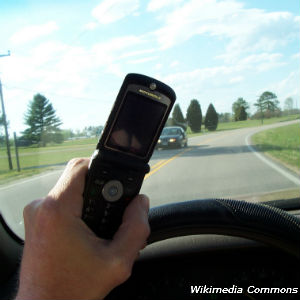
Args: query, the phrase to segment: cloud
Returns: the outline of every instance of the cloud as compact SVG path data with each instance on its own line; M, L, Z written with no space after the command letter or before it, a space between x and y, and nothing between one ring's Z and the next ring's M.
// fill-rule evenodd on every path
M159 10L165 7L179 3L183 1L184 0L151 0L148 5L147 8L148 11L154 12Z
M276 90L276 94L283 104L284 100L289 97L292 97L296 102L300 100L300 88L299 83L300 71L296 70L291 72L290 73L286 78L272 85L270 89Z
M183 72L178 71L168 75L160 76L160 79L176 89L176 93L182 104L183 110L187 109L189 102L192 98L198 99L201 103L202 107L204 111L210 102L214 103L220 112L230 111L233 100L242 95L249 101L255 99L258 92L258 87L254 88L254 83L257 77L264 78L265 71L281 67L284 64L282 59L283 55L279 53L262 53L258 54L252 54L238 60L233 64L228 64L224 63L215 67L197 68ZM295 81L299 79L293 72L291 76L284 81L271 86L267 86L263 83L257 86L264 86L263 90L269 89L280 94L287 94L288 89L295 98L299 93L298 85Z
M200 1L196 0L191 0L185 2L170 12L167 12L162 19L164 20L162 27L155 31L154 34L161 49L167 49L183 43L193 37L199 35L213 37L217 39L226 41L227 45L221 58L227 62L233 62L239 55L253 53L260 51L268 52L273 50L278 46L283 46L293 39L299 39L299 18L288 12L267 12L261 9L245 8L243 4L234 0L225 1L207 0Z
M244 77L242 76L238 76L231 78L229 81L229 83L236 83L240 82L244 80Z
M92 14L97 20L99 23L103 24L107 24L115 22L129 15L136 15L137 11L139 7L139 1L137 0L103 0L100 4L93 9Z
M150 57L146 57L138 59L132 60L127 63L131 64L139 64L155 60L159 59L158 58L158 56L152 56Z
M14 44L23 44L34 40L39 38L50 34L59 29L58 25L53 21L51 21L41 25L34 25L25 27L19 31L13 34L10 39Z
M252 69L258 72L261 72L269 70L276 67L282 66L286 64L286 62L284 62L280 59L284 56L280 53L260 53L258 54L252 54L241 59L237 61L240 66L244 66L248 69Z
M88 30L93 30L97 28L98 27L98 23L94 22L90 22L86 24L85 24L83 28L83 29Z

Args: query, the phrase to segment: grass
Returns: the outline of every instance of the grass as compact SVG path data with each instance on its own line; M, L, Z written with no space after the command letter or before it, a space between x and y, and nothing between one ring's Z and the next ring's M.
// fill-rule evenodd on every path
M273 129L263 131L256 134L251 138L254 143L256 148L264 153L273 157L286 165L294 170L300 172L300 128L299 124L295 124Z
M83 139L67 141L61 144L48 145L47 147L18 147L21 170L21 172L16 172L16 166L15 151L14 147L11 147L12 161L14 170L10 171L8 169L8 163L6 151L6 148L2 147L0 149L0 185L16 179L37 174L53 168L53 166L64 164L72 158L77 157L90 157L97 143L97 138L86 138L88 139ZM261 120L247 120L247 121L220 123L218 127L217 131L229 130L248 127L261 126ZM278 122L282 122L296 119L300 117L299 115L292 115L286 117L266 119L263 124L270 124ZM206 131L200 133L191 133L189 127L187 132L189 137L210 133Z
M88 139L84 139L71 141L67 141L62 144L56 145L52 145L45 147L20 147L18 148L21 172L16 171L17 166L14 147L11 147L12 162L14 170L10 171L8 169L8 162L6 153L6 149L2 147L0 151L0 185L16 179L34 175L45 171L51 169L56 165L63 165L71 159L75 157L89 157L94 150L97 142L97 138L90 138Z
M274 118L266 119L264 120L263 125L261 124L261 120L250 120L233 122L229 122L219 123L216 131L220 131L237 129L251 127L255 127L260 126L267 125L275 123L289 121L293 120L300 119L300 114L295 114L297 115L291 115L283 117ZM203 128L201 133L192 133L189 127L187 131L188 137L190 137L197 136L208 132L208 131L204 129L204 125L202 128Z

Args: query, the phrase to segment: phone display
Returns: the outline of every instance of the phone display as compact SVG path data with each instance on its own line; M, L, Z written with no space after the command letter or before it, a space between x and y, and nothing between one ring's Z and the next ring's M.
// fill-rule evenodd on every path
M107 147L129 153L134 154L138 156L145 157L151 144L164 115L168 107L166 105L145 97L136 94L132 92L128 92L123 102L106 144Z

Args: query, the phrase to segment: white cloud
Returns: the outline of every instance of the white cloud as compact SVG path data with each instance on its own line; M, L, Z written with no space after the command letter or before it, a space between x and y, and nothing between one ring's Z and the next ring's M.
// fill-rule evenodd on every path
M284 64L281 60L282 54L278 53L262 53L260 54L253 54L239 60L234 64L226 65L225 64L213 67L200 68L190 71L173 73L165 77L165 80L169 82L170 85L179 86L186 85L186 90L190 91L194 87L206 88L207 86L212 87L219 87L226 86L228 82L234 83L243 80L246 71L254 73L261 72L275 68Z
M254 53L258 51L262 51L267 52L272 51L278 46L283 46L292 39L299 39L300 34L299 25L299 18L287 12L267 12L261 9L246 9L243 4L234 0L224 1L209 0L201 1L195 0L186 1L180 6L168 13L161 19L165 20L163 26L154 33L161 48L167 49L182 43L196 35L211 36L228 42L223 55L218 57L223 59L227 62L233 62L240 55L246 53Z
M230 79L229 78L229 83L236 83L240 82L244 80L244 77L242 76L238 76L234 77Z
M98 27L98 23L94 22L90 22L86 24L85 24L83 28L86 30L93 30L97 28Z
M137 47L142 45L146 42L142 38L137 36L129 35L130 36L116 37L104 42L95 44L91 49L89 55L93 62L94 66L101 66L108 69L113 70L117 70L116 65L117 62L125 59L126 61L127 54L131 53L133 47ZM111 66L109 66L113 64L116 66L113 69ZM119 71L116 73L120 73Z
M236 61L234 64L223 64L215 67L197 68L193 70L182 72L173 72L171 75L161 76L162 80L176 89L176 93L182 104L184 110L188 108L189 101L193 98L199 99L203 110L205 110L209 103L212 102L216 105L218 112L230 111L233 100L242 95L246 99L250 102L254 100L259 92L255 87L251 80L255 80L258 74L279 67L283 65L282 54L278 53L263 53L259 54L252 54ZM296 80L300 79L293 72L292 75L284 81L273 86L264 86L264 90L269 89L280 94L287 94L288 90L296 99L300 93Z
M138 59L132 60L131 60L127 63L132 64L139 64L155 60L157 60L158 56L152 56L150 57L146 57Z
M139 8L139 1L137 0L103 0L98 6L93 9L92 14L97 20L99 23L103 24L107 24L115 22L129 15L132 15L137 13L137 9Z
M249 69L253 69L257 71L258 72L266 71L276 67L282 66L286 64L286 63L280 60L284 56L280 53L261 53L259 54L252 54L237 61L236 61L240 66L244 66Z
M161 8L176 4L181 2L184 0L151 0L148 5L147 8L148 11L154 12L161 9Z
M122 59L129 57L133 57L141 55L146 54L152 53L158 51L158 49L152 48L148 48L146 49L136 50L127 52L122 54L122 55L118 57Z
M51 21L41 25L34 25L25 27L19 31L13 34L10 39L14 44L22 44L27 42L32 41L40 37L48 35L55 31L59 28L57 24L53 21Z
M299 101L300 97L300 88L299 84L300 72L298 69L297 71L293 71L284 79L279 82L272 85L271 89L275 90L279 99L280 99L282 103L283 105L284 100L289 97L292 97L294 100Z

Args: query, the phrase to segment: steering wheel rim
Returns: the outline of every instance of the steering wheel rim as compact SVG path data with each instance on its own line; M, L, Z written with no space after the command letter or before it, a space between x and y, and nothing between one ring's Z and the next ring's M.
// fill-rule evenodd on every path
M148 244L164 240L170 238L198 234L217 234L241 237L261 242L283 250L295 256L300 260L300 220L294 216L278 208L271 207L267 205L242 201L222 199L204 199L174 203L152 208L149 213L149 221L151 229L151 234L148 240Z

